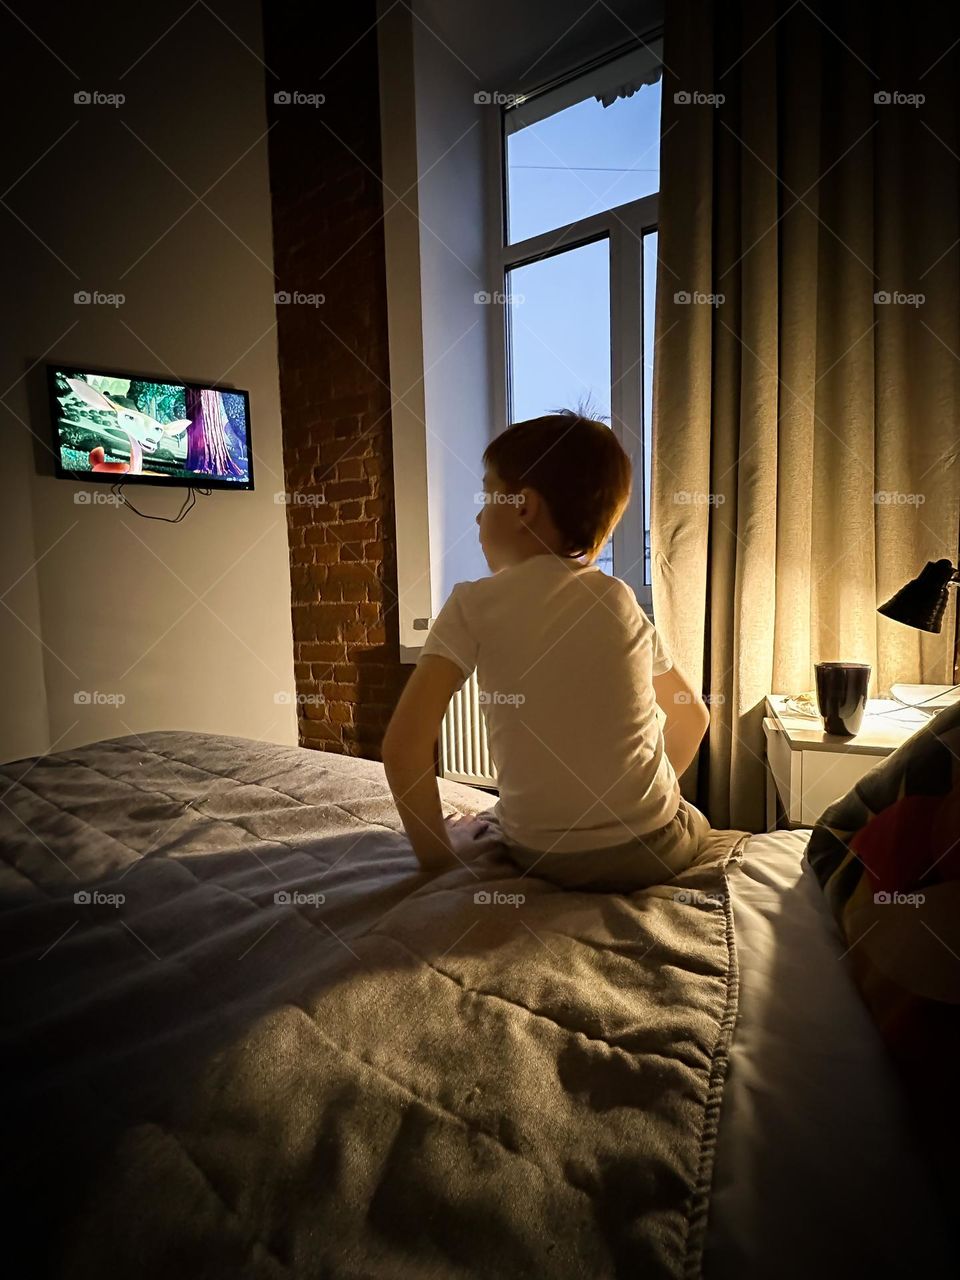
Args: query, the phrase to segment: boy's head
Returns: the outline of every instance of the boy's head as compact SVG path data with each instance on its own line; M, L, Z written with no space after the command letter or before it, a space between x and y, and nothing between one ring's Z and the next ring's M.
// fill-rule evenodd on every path
M512 425L492 441L483 454L485 501L478 519L481 545L490 568L495 572L527 557L531 553L549 551L567 558L583 558L587 564L593 563L625 510L631 492L632 470L630 459L609 427L578 412L566 410Z

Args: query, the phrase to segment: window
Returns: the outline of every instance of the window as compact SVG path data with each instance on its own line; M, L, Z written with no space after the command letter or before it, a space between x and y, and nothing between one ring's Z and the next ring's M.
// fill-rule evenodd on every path
M644 605L650 605L649 496L659 173L660 91L660 43L658 39L609 59L571 79L521 99L503 111L504 216L499 251L505 322L503 379L507 421L519 421L587 400L596 414L608 421L634 462L634 484L631 504L597 564L629 582Z

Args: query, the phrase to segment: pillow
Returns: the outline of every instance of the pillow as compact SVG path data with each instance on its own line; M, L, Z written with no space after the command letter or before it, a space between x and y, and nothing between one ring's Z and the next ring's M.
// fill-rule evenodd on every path
M944 710L862 778L847 795L826 809L815 826L806 852L847 944L846 961L899 1071L924 1146L948 1198L960 1191L955 1159L960 1133L953 1097L960 1056L960 703Z

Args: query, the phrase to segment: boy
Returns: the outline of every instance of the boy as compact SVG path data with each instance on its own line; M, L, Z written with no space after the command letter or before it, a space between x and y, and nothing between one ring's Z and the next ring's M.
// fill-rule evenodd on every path
M670 878L691 862L709 825L702 813L681 799L677 778L693 760L710 718L704 703L674 667L629 585L592 565L628 505L632 465L610 428L567 410L513 425L484 451L484 501L477 519L481 546L493 576L456 585L436 619L384 736L383 763L402 821L422 868L442 871L496 838L516 865L567 887L629 892ZM434 770L434 743L451 697L475 668L500 795L495 808L479 818L443 820Z

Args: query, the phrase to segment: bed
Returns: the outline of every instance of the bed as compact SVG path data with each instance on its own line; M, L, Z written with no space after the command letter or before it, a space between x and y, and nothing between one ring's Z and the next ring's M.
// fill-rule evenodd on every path
M805 833L719 834L697 864L672 883L629 896L567 893L532 875L520 879L497 847L439 877L418 871L377 762L186 731L125 736L0 766L0 884L7 1159L4 1192L11 1243L38 1276L195 1277L690 1277L948 1274L946 1246L885 1056L842 966L842 947L803 858ZM445 812L482 813L490 794L441 781Z

